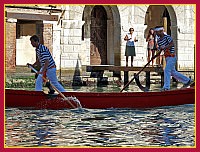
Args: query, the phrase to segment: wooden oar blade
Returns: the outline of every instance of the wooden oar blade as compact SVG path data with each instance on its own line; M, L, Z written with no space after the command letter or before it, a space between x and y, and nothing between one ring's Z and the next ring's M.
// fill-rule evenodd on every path
M65 102L67 101L60 96L58 95L48 95L47 93L47 98L38 102L35 108L38 109L50 109L54 110L59 109L69 109L73 106L71 106L72 103L74 107L77 107L78 109L78 107L75 102L74 104L73 101L70 100L69 102ZM70 102L71 104L68 103Z
M64 100L67 101L67 102L71 107L75 109L77 107L75 106L71 103L70 99L69 99L66 97L65 97L63 93L61 93L50 81L50 85L51 85L53 89L57 91L61 97L63 97ZM29 68L31 68L35 73L39 72L37 70L33 68L30 64L27 64ZM80 103L80 100L77 105L79 105L79 109L80 108L82 107ZM46 81L48 81L43 75L42 78ZM76 103L78 100L77 98Z
M143 87L140 82L139 79L139 75L135 74L134 75L135 81L137 85L142 91L147 92L149 91L149 87Z

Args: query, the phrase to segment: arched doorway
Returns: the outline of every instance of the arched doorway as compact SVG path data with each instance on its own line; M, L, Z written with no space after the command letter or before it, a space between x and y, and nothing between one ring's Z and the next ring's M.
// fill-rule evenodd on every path
M170 29L171 25L171 21L169 13L166 7L165 10L164 10L162 18L163 18L163 24L165 31L168 35L171 35L171 27Z
M91 13L91 17L90 34L90 64L93 65L103 65L107 64L107 14L103 6L95 6L92 11Z
M165 5L150 5L147 10L145 18L145 23L147 26L146 30L145 31L145 35L147 35L150 28L154 28L156 26L164 26L165 32L170 35L171 35L171 21L170 16L168 10Z
M149 29L154 27L157 26L163 26L165 31L167 34L172 36L174 42L175 48L176 51L177 49L177 21L175 13L172 6L168 5L150 5L147 10L146 12L145 19L145 23L147 26L147 28L145 30L145 37L147 36ZM177 51L176 52L177 54ZM158 64L158 61L157 62Z
M113 5L86 5L83 12L83 21L85 22L82 29L83 35L82 39L85 41L88 47L87 49L89 53L88 56L88 61L90 65L93 64L93 65L96 64L92 62L90 56L91 50L90 46L95 47L91 45L91 42L93 42L91 39L91 31L92 25L91 27L92 22L92 18L95 19L92 16L93 13L91 12L95 12L94 7L98 8L102 10L107 20L104 19L103 21L105 21L107 25L103 27L104 31L104 37L106 34L105 43L106 55L102 64L106 63L107 64L116 65L120 65L121 63L121 38L120 40L121 31L120 16L119 11L117 6ZM100 65L100 60L99 63Z

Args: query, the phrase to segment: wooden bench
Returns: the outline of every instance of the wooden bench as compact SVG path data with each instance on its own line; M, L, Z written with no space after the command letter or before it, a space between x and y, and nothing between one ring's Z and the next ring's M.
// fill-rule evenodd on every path
M97 77L101 77L105 70L112 71L114 76L116 76L116 73L114 72L119 72L123 71L124 73L124 85L129 82L129 71L139 71L144 67L130 67L122 66L106 65L89 65L91 66L86 66L86 70L87 72L91 72L91 78L92 76L92 72L98 72ZM154 66L154 67L149 66L151 67L147 67L142 71L146 72L146 85L147 87L150 86L150 72L159 72L161 75L161 86L163 86L164 80L164 74L163 69L162 67L158 67ZM121 77L119 73L118 74L121 80Z

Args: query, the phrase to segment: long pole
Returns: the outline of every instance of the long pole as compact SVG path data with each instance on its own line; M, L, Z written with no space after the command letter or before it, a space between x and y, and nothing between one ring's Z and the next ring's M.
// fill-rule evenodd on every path
M151 58L151 60L139 71L128 83L119 91L121 92L126 88L128 87L131 82L135 79L135 76L137 76L145 69L148 64L160 54L161 50L156 54L156 55Z
M53 89L55 89L64 99L65 100L69 103L71 107L75 109L76 107L65 97L63 93L62 93L50 82L51 85ZM27 66L32 69L35 73L39 72L30 65ZM42 78L46 81L48 81L43 75Z

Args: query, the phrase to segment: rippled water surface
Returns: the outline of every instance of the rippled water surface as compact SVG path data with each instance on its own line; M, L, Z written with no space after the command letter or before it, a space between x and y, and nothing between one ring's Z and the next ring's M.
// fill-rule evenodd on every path
M108 147L131 146L131 147L138 146L195 146L194 125L194 105L180 105L182 106L156 108L152 109L136 110L138 109L78 109L68 110L70 109L62 110L23 110L11 108L5 110L6 118L6 124L5 138L6 146L46 146L73 146L77 147L82 146Z

